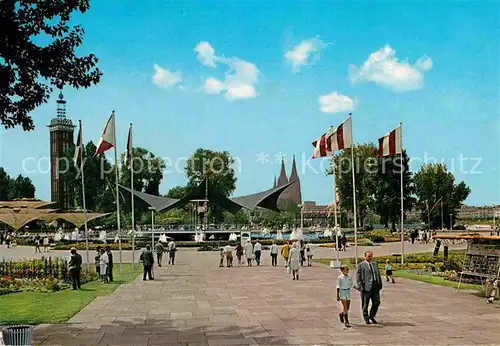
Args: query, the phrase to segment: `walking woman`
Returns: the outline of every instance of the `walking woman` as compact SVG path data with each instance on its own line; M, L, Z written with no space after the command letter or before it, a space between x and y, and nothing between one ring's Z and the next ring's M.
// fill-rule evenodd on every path
M245 243L244 251L247 262L247 264L250 268L252 266L253 250L253 246L249 239L248 241L247 239L246 245Z
M293 275L293 280L299 280L299 276L300 262L301 259L300 254L299 245L296 241L296 243L294 243L291 250L290 251L289 264L291 271Z

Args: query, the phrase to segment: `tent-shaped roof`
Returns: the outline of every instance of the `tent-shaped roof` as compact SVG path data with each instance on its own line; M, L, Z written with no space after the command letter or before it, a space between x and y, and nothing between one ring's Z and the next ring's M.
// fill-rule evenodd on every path
M58 219L67 221L79 228L83 226L85 222L85 213L42 213L38 212L28 213L12 213L0 213L0 222L3 222L7 224L15 230L18 230L33 221L39 220L48 223ZM108 215L110 213L87 213L87 223L95 219Z
M234 214L243 208L253 210L257 207L261 207L269 210L278 211L277 202L279 195L291 184L289 183L282 186L265 191L245 196L233 198L229 198L223 195L208 185L208 190L204 181L197 186L191 189L187 195L180 199L174 199L152 195L130 189L120 185L121 188L133 193L136 197L140 198L151 206L155 211L167 211L175 208L179 208L187 204L193 200L203 200L207 197L210 202L215 203Z

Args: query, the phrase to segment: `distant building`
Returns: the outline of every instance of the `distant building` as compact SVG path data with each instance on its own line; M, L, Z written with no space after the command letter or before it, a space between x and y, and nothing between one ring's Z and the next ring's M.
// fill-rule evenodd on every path
M277 187L282 186L291 182L293 183L281 194L277 202L280 204L286 203L290 201L297 205L301 204L302 202L300 179L297 172L295 156L293 156L291 174L289 178L287 177L286 172L284 160L282 159L281 165L281 169L280 174L277 181L275 176L274 181L274 188Z
M484 206L476 207L478 206L468 206L463 203L458 211L458 219L488 219L493 218L495 211L498 211L497 216L500 212L500 205Z
M74 144L73 140L75 127L70 119L66 117L66 102L61 91L57 104L57 116L52 120L48 126L50 134L50 152L51 188L51 201L56 202L61 210L67 210L73 208L74 201L72 193L66 184L60 179L59 168L59 160L65 156L65 152Z

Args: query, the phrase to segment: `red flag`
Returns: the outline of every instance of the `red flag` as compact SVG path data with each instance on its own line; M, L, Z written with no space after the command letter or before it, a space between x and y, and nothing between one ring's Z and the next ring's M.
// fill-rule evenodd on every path
M334 152L338 150L343 150L343 149L352 147L352 125L351 116L349 116L347 120L335 129L331 127L328 131L315 141L311 143L315 148L313 152L312 159L316 158L323 157L333 156Z
M115 147L115 114L113 110L112 114L109 119L97 145L96 154L97 155L106 151L114 147Z
M132 125L131 123L129 130L129 131L126 150L124 159L124 163L125 167L130 168L132 163Z
M402 140L401 125L396 128L387 134L383 137L379 138L379 148L377 154L378 157L385 156L393 156L397 154L402 154Z
M82 130L81 121L80 123L79 130L78 134L77 141L74 154L74 163L76 167L80 167L82 158L83 151L82 142Z

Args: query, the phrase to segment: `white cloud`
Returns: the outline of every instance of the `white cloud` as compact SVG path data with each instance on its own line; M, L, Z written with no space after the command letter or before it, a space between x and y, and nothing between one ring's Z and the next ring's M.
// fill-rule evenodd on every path
M292 66L293 73L299 72L302 65L311 65L320 59L320 51L326 47L326 44L318 38L314 38L312 39L304 40L297 45L290 51L286 52L285 57Z
M211 46L209 42L200 42L195 48L194 50L197 54L197 59L203 64L211 67L215 67L216 65L215 60L216 62L217 58L215 55L215 51L213 47Z
M153 81L158 87L163 88L169 88L174 86L182 82L182 73L179 71L172 72L156 64L154 66L155 73L153 76Z
M249 62L235 57L231 58L219 57L214 54L215 51L208 42L200 42L194 50L199 54L197 56L201 63L213 67L216 62L226 65L227 69L224 81L211 77L206 79L203 87L206 93L211 94L222 94L227 100L233 100L254 98L258 95L254 87L258 82L260 72L255 64Z
M414 65L410 64L407 60L400 61L396 56L396 51L388 45L371 54L360 68L350 65L349 78L352 83L363 82L372 82L395 91L404 91L417 90L423 87L424 72L432 69L432 62L431 58L424 56L418 59Z
M333 92L326 95L319 96L320 111L327 113L334 113L352 111L355 106L355 101L349 97L337 93L337 92Z
M204 90L209 94L220 94L223 89L224 91L225 86L224 83L212 77L206 79L204 86Z

